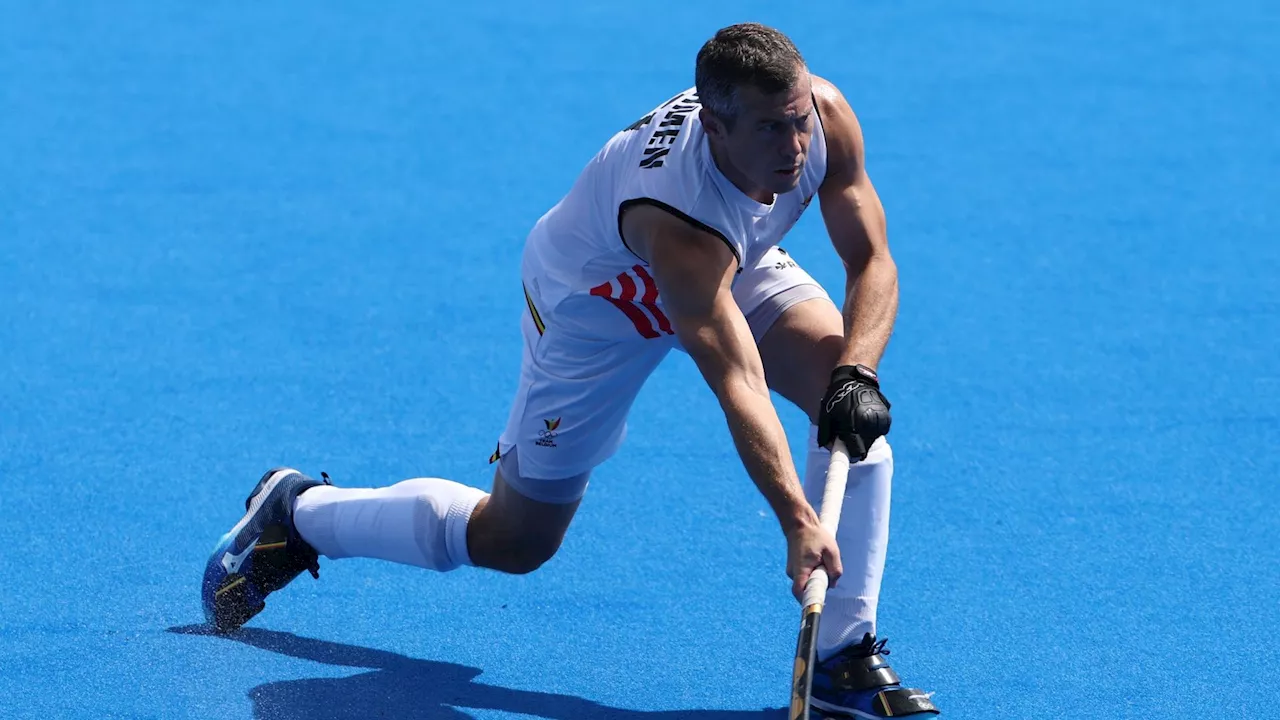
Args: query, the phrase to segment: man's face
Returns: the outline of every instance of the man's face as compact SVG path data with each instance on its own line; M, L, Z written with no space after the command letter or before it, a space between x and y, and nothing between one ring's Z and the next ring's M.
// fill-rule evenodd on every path
M717 134L724 156L740 177L731 179L740 184L744 180L753 187L742 189L750 195L759 190L775 194L785 193L796 187L804 169L816 120L811 91L811 82L807 72L802 72L799 82L791 89L768 96L752 86L741 86L736 92L741 110L730 131L720 122Z

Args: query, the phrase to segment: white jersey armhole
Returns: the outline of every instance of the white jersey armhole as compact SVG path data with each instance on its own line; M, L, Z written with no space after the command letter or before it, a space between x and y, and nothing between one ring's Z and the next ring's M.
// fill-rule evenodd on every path
M723 242L733 255L738 266L737 272L741 272L743 259L740 251L724 232L702 221L667 203L655 198L644 196L625 199L619 204L618 213L618 234L624 246L635 256L645 262L628 244L622 230L622 216L628 209L640 205L646 205L655 207L680 220L696 229L709 234Z

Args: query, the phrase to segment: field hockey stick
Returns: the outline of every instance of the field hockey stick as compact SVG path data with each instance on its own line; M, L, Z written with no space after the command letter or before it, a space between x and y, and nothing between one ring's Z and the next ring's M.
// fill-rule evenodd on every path
M790 720L810 720L811 696L817 635L830 579L824 567L818 566L805 583L802 598L802 620L797 643L791 687ZM844 442L838 438L833 443L819 515L820 525L834 536L838 528L850 464L850 459Z

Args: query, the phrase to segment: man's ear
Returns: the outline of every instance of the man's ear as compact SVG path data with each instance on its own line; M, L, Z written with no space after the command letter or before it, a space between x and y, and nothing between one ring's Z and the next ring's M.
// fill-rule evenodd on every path
M722 121L711 111L707 107L703 106L699 112L699 118L704 130L710 137L714 137L718 140L723 141L727 134L727 129Z

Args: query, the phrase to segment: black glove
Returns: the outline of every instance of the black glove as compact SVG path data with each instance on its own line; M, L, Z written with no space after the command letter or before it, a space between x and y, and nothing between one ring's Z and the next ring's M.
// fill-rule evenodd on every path
M880 391L878 378L875 372L863 365L835 367L830 385L824 396L819 414L818 445L829 448L837 437L843 440L853 461L866 459L868 450L876 439L887 434L891 425L890 404Z

